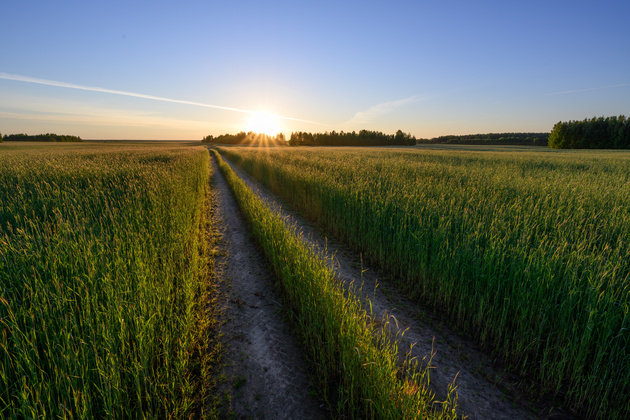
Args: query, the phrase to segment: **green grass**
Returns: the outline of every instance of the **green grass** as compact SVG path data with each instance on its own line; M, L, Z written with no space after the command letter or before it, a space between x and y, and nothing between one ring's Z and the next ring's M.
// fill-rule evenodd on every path
M71 146L2 146L0 159L0 418L149 418L182 417L203 411L204 389L217 348L206 335L212 330L211 320L206 319L204 301L213 290L208 283L213 264L207 250L207 236L213 227L208 212L209 163L207 150L199 148L110 146L87 145Z
M387 320L374 320L362 309L356 297L347 294L333 279L333 273L326 263L306 245L294 227L286 226L282 217L272 212L243 182L221 158L219 154L214 152L220 167L233 191L254 236L267 256L281 283L287 303L293 310L296 329L305 348L321 392L340 415L356 418L455 418L455 402L436 403L427 388L428 376L426 370L417 369L417 361L408 360L399 366L397 339L388 335Z
M239 164L308 217L368 256L372 262L398 276L401 288L442 311L515 370L529 376L532 392L541 395L549 393L562 397L574 409L586 416L602 418L627 418L630 414L630 227L630 153L591 152L525 152L453 150L426 149L398 150L309 149L298 150L227 148L220 151Z

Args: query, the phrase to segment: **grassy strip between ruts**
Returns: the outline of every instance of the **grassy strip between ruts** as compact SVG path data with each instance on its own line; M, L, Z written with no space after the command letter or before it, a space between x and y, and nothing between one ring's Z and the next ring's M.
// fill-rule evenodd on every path
M401 366L398 362L398 351L396 339L388 336L387 319L381 324L371 319L354 296L345 294L341 287L335 283L331 269L304 243L294 228L287 226L282 218L270 210L233 171L213 149L219 166L234 193L255 238L267 256L281 282L285 297L294 312L294 321L309 358L315 369L317 381L324 396L340 414L360 418L455 418L455 393L451 392L452 400L441 403L435 402L427 388L428 372L417 369L417 361L406 360Z
M201 415L212 375L210 371L220 345L207 338L213 327L206 308L213 261L208 252L207 235L213 228L208 211L209 157L206 149L173 147L87 147L82 145L71 148L40 147L5 153L0 156L0 348L0 418L178 418Z

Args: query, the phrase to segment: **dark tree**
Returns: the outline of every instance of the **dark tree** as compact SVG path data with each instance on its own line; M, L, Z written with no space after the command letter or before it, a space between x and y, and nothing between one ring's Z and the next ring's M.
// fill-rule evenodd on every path
M424 144L450 144L473 145L509 145L532 146L547 146L549 133L489 133L485 134L457 135L449 135L437 137L430 139L420 139L417 143Z
M201 140L205 143L220 144L260 145L263 146L267 145L280 146L286 146L287 144L285 136L281 133L276 136L268 136L270 135L256 133L251 131L246 133L242 131L236 134L224 134L215 137L211 135L206 136Z
M381 132L365 130L348 132L337 132L333 130L330 132L318 133L292 132L289 142L290 146L382 146L405 145L416 145L416 138L408 134L404 133L400 130L394 135L385 134Z
M559 122L555 124L549 137L549 147L553 148L574 149L626 149L630 148L630 120L622 115L621 116L605 117L596 117L579 121Z
M16 134L6 135L3 140L10 141L20 141L43 142L80 142L84 141L78 136L64 135L60 135L49 133L45 134L34 135L20 134Z

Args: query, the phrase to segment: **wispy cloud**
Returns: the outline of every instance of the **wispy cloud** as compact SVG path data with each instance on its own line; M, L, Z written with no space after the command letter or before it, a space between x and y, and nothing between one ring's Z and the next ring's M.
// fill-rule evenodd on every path
M349 127L357 127L368 123L379 117L390 113L399 108L411 103L424 99L415 94L414 96L407 98L383 103L375 105L364 111L357 112L350 120L346 121L343 125Z
M250 110L205 103L168 98L157 96L131 92L98 87L80 85L63 82L4 73L0 73L0 79L30 83L65 88L104 93L152 100L196 106L216 109L249 114L256 114L259 112ZM322 124L317 122L291 117L277 115L273 115L275 118L309 123L314 124Z
M624 87L630 86L630 83L626 84L624 84L605 86L596 87L573 90L564 91L549 93L549 95L558 95L574 93L590 91L596 90L613 88Z

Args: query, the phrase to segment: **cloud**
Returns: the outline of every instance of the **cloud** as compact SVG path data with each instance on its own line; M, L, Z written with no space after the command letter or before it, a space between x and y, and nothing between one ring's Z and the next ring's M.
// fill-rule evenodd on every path
M28 76L16 75L4 73L0 73L0 79L30 83L73 89L112 94L133 97L158 101L183 104L236 112L250 114L257 114L257 111L248 110L218 105L162 97L132 92L109 89L100 87L86 86L69 83L29 77ZM290 117L277 115L273 115L274 118L317 124L322 124L317 122Z
M342 125L352 127L357 127L366 124L383 115L389 114L399 108L411 103L419 101L423 99L416 95L408 98L383 103L375 105L364 111L357 112L350 120L347 121Z
M558 95L565 94L582 92L589 91L604 89L623 87L625 87L630 86L630 84L622 84L618 85L604 86L599 87L589 88L574 90L563 91L557 92L549 93L549 95Z

